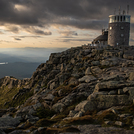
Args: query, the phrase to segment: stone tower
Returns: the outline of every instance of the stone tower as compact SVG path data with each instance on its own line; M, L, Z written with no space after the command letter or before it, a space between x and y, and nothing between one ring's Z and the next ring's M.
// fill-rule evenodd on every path
M109 18L108 36L108 45L113 46L119 46L117 45L122 46L122 45L125 46L129 46L129 42L130 26L130 17L132 16L128 15L128 13L127 11L127 15L125 15L125 11L123 11L123 14L120 14L120 10L118 15L110 15Z

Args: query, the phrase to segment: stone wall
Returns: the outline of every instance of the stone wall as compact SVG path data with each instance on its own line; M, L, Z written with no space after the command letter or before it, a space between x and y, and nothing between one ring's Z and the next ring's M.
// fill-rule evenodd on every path
M109 23L108 39L108 44L112 46L118 45L117 44L117 42L119 46L122 45L128 46L129 44L129 39L130 27L130 23L126 22L116 22L112 23Z

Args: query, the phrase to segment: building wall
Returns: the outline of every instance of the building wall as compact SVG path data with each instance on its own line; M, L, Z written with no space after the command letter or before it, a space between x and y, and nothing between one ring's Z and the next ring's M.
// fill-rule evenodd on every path
M108 45L114 46L118 45L122 45L129 46L129 41L130 27L130 23L128 22L112 22L114 23L109 23L108 34Z

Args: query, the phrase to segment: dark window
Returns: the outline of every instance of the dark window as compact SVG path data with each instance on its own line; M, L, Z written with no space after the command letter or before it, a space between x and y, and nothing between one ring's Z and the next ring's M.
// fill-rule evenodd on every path
M123 21L125 21L125 17L126 16L123 17L124 19Z
M119 17L118 15L117 21L119 22Z
M115 23L116 21L116 15L115 17Z
M122 16L120 18L122 23Z
M125 29L123 28L125 27L121 27L121 30Z
M121 37L124 37L124 34L121 34Z

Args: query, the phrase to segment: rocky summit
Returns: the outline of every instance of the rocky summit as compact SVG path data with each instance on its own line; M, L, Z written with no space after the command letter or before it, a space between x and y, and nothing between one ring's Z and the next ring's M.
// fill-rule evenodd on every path
M71 134L114 134L134 134L134 47L113 47L109 46L103 47L96 47L85 45L79 47L71 48L65 51L58 53L52 53L47 61L38 66L38 67L30 79L19 80L13 77L7 76L1 79L0 80L0 134Z

